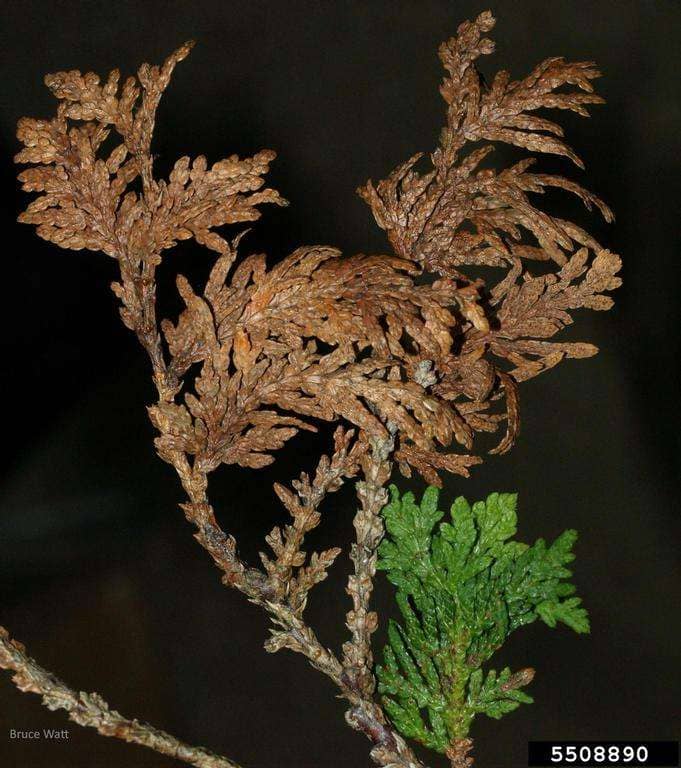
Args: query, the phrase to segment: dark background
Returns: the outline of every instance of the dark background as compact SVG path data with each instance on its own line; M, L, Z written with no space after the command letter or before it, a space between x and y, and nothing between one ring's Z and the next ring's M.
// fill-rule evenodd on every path
M98 253L60 251L14 220L28 198L17 191L13 162L15 121L22 115L50 116L55 102L42 84L43 73L63 69L133 72L142 61L157 62L188 37L200 43L178 70L160 108L155 146L158 170L164 174L177 156L205 153L210 160L271 146L280 153L269 179L291 202L290 209L268 210L245 246L279 257L302 243L330 243L348 252L385 250L384 237L353 190L368 177L380 178L415 151L432 149L443 118L437 45L486 6L470 2L67 2L13 1L2 5L2 81L0 113L2 173L2 451L0 494L0 620L45 665L78 689L99 691L115 707L255 768L302 768L368 765L367 741L347 728L333 686L292 653L266 655L261 647L268 630L264 614L224 587L176 506L182 497L172 471L155 457L145 407L154 397L145 359L133 336L121 326L108 284L115 275L113 262ZM609 201L619 217L613 227L588 224L626 263L615 311L580 315L574 337L596 342L603 352L593 360L571 361L521 387L523 434L510 456L491 458L468 480L451 478L444 496L479 497L495 489L520 491L520 537L555 536L567 526L580 529L576 581L593 618L591 637L534 625L515 634L496 663L537 667L532 691L536 701L498 722L479 718L474 727L478 766L523 766L527 739L670 739L681 733L678 436L679 282L680 2L562 2L497 0L497 55L481 64L488 75L505 66L517 77L548 55L597 60L606 74L598 88L608 101L590 120L561 116L571 142L587 162L586 184ZM5 768L157 768L173 761L69 725L70 742L11 742L8 729L62 728L67 720L42 708L37 697L19 694L3 673L0 679L0 764ZM289 481L329 444L326 434L294 440L272 468L258 472L225 467L214 481L215 504L224 527L237 535L243 555L253 560L270 526L285 519L271 492L272 480ZM330 579L314 591L307 614L324 642L337 648L344 636L346 558L339 559ZM178 311L170 276L179 269L198 281L205 275L211 255L183 243L162 269L161 314ZM332 497L310 546L349 543L351 531L351 489ZM383 616L390 608L390 589L379 579L376 603ZM574 213L563 196L557 212Z

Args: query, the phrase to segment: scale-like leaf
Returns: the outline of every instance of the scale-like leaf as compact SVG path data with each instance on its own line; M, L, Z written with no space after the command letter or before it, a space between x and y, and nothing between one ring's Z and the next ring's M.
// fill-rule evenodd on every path
M393 485L390 502L383 510L388 535L380 546L378 566L398 588L396 599L404 623L390 623L383 665L377 668L379 690L395 726L405 735L442 752L467 735L474 716L480 712L496 719L533 699L520 689L530 683L535 672L528 668L512 674L509 669L483 671L483 666L515 629L539 618L552 628L560 621L580 634L589 630L588 616L568 579L573 575L566 565L574 559L575 531L567 530L548 547L542 538L532 546L510 539L517 532L516 495L495 493L472 505L459 497L451 507L448 521L438 507L438 489L429 487L418 504L412 493L401 494Z

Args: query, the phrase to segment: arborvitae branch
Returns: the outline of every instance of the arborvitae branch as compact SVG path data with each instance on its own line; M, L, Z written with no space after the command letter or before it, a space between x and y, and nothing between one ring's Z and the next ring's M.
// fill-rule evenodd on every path
M576 224L545 214L529 198L552 186L572 193L611 220L611 212L599 198L563 177L530 172L531 159L498 170L479 169L495 141L578 160L558 125L535 112L554 107L586 114L586 105L600 103L590 83L599 73L592 64L549 59L516 83L501 71L486 89L473 62L494 49L485 35L495 23L489 11L466 23L439 50L447 73L441 91L447 105L447 122L426 173L417 172L418 154L375 186L370 182L361 190L396 254L346 256L327 246L301 247L269 269L264 254L236 257L240 235L230 241L216 232L220 226L257 220L261 204L286 204L263 180L275 153L266 149L245 160L232 155L209 166L205 156L178 158L167 180L155 177L151 144L158 104L176 65L189 54L192 43L183 45L160 66L144 65L121 85L117 69L103 83L95 73L61 72L45 77L59 104L53 120L22 118L17 133L24 146L15 160L33 165L19 175L26 191L39 193L19 218L36 226L39 236L63 248L99 250L117 260L121 278L112 285L124 324L133 330L149 357L158 397L148 412L157 430L156 451L177 473L188 500L182 506L198 540L224 574L222 579L268 611L276 627L266 649L286 647L301 653L336 684L350 705L346 720L371 740L373 761L387 768L417 768L421 765L373 699L371 635L378 620L369 605L382 526L379 513L393 460L406 477L414 470L435 486L442 471L464 475L482 460L474 448L476 433L506 429L494 453L510 449L519 429L518 383L569 357L585 357L597 351L591 344L548 341L572 320L570 312L576 308L608 309L621 262ZM223 464L262 468L299 430L316 430L320 422L343 422L354 427L356 443L350 448L350 432L337 432L333 456L321 460L312 482L304 473L291 490L275 488L293 522L267 536L274 556L263 556L264 570L245 565L237 555L236 541L219 526L208 496L209 475ZM424 741L446 749L455 768L468 766L467 724L475 711L498 712L521 700L529 672L482 677L449 674L471 666L461 649L477 640L457 635L454 659L440 660L447 678L446 721L435 707L430 730L419 723L412 704L400 697L418 680L417 646L407 644L414 594L400 597L408 634L391 628L395 656L392 709ZM306 534L318 524L322 499L361 465L349 592L353 602L342 662L321 644L302 618L308 595L338 554L337 547L306 557L302 549ZM156 318L156 271L166 251L189 238L218 255L200 292L179 274L176 284L185 307L175 322ZM550 625L559 620L579 626L580 612L570 600L537 604L533 612ZM481 264L506 270L491 288L465 274L467 266ZM535 277L525 265L533 260L555 261L558 271ZM101 149L111 130L121 138L117 147L105 157ZM433 626L432 607L424 597L416 608ZM433 670L425 663L426 683L436 685ZM142 192L130 186L140 177Z
M10 639L8 632L0 625L0 667L14 672L12 679L19 690L40 695L45 706L52 711L63 710L67 712L70 720L82 726L94 728L103 736L113 737L147 747L167 756L175 758L198 768L240 768L237 764L226 758L213 754L202 748L188 745L169 734L139 721L127 719L114 710L96 693L75 692L27 655L23 646L15 640Z
M373 696L375 685L373 674L373 657L371 647L371 636L378 626L378 615L369 608L376 566L377 548L383 536L384 528L380 513L387 500L385 485L389 479L392 467L389 457L393 447L390 439L380 442L374 442L362 460L364 479L356 483L357 494L360 505L353 522L357 540L352 544L350 556L354 566L354 573L350 575L346 590L352 599L353 609L347 613L346 623L352 634L351 640L343 645L343 657L344 673L351 686L367 698Z
M440 752L450 754L454 765L467 765L467 739L472 719L481 712L495 719L532 700L522 689L533 680L534 670L527 668L512 674L509 669L483 671L482 667L514 629L540 619L553 628L559 620L577 632L589 632L587 615L568 580L572 573L564 566L575 558L571 551L577 533L567 530L550 547L541 539L531 546L510 539L516 532L516 496L496 493L471 506L461 497L451 506L451 517L443 523L436 488L429 488L418 505L410 492L401 497L393 485L391 502L383 511L389 537L380 545L378 568L386 571L389 580L398 588L396 597L404 624L391 621L383 665L377 671L384 706L400 733Z
M321 519L319 508L326 495L339 489L345 479L355 476L359 470L359 460L366 448L362 442L356 441L351 445L355 432L338 427L334 436L334 454L330 457L322 455L312 481L306 473L302 473L299 480L293 481L294 493L278 483L273 487L280 500L292 516L294 522L283 529L275 527L265 539L275 554L274 560L263 553L259 554L268 574L275 598L280 600L285 597L288 603L296 613L302 614L311 588L326 578L327 571L341 551L338 547L319 553L312 553L306 566L307 555L301 550L306 534L318 526Z

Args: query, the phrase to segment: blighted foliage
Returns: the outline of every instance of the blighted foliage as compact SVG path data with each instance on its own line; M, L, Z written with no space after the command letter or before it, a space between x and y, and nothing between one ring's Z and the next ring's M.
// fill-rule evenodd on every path
M174 467L188 499L181 506L224 580L266 610L274 625L265 649L297 651L334 682L348 706L346 721L372 741L372 761L386 768L424 768L376 700L371 638L379 619L370 606L389 480L394 462L406 477L414 470L435 486L445 471L464 475L482 460L476 434L506 428L490 453L509 451L519 430L518 384L569 358L594 355L594 345L553 340L578 308L609 309L621 262L578 225L541 211L535 197L551 187L571 192L610 221L613 214L601 200L568 178L534 172L532 157L498 169L489 168L494 143L561 156L582 165L557 124L536 111L563 108L586 116L587 105L600 103L590 84L599 74L593 64L550 59L517 82L501 71L487 88L474 63L494 46L485 36L495 21L485 12L439 48L446 74L441 91L447 105L446 125L430 158L417 154L382 181L359 189L391 243L393 255L344 255L329 246L303 246L273 265L261 254L239 255L242 232L226 234L218 229L259 219L262 204L287 204L263 179L275 154L266 149L249 158L179 158L166 180L155 175L151 147L157 108L176 65L188 55L193 43L184 44L160 66L145 65L121 84L117 69L103 81L94 73L59 72L44 79L59 103L53 120L22 118L17 130L24 147L15 160L32 166L18 175L25 191L39 194L18 218L36 227L39 236L66 249L101 251L117 260L120 276L112 285L124 324L135 333L150 359L158 400L149 408L159 456ZM453 768L470 766L467 726L476 712L498 716L527 698L519 689L531 679L531 670L482 674L481 666L512 628L540 617L550 626L559 619L582 631L586 620L564 581L573 537L568 532L549 548L507 542L516 521L509 498L493 496L481 507L457 502L453 523L432 531L440 516L431 489L420 506L395 498L385 514L393 542L384 544L382 564L398 587L405 627L393 626L381 678L386 707L399 731L447 753ZM221 529L208 496L208 477L223 464L260 469L300 430L317 430L322 422L336 423L333 454L321 458L314 473L274 489L292 520L271 530L260 568L247 565L239 558L235 539ZM352 601L345 620L350 635L339 656L322 645L303 617L310 590L325 578L340 549L304 552L305 536L320 523L322 499L355 476L358 501L347 591ZM78 711L81 722L204 768L236 765L135 721L109 716L101 698L85 709L72 691L60 683L58 707ZM156 273L166 251L187 238L209 249L214 262L201 289L179 274L176 285L185 306L176 319L157 321ZM31 676L34 691L50 693L51 678L0 630L0 665ZM500 272L489 285L470 271L482 267ZM538 581L531 590L523 574Z
M183 45L159 67L144 65L121 85L116 70L103 83L94 73L62 72L46 76L47 85L60 102L53 120L21 119L18 134L25 146L16 161L37 164L19 175L25 190L40 193L19 219L37 226L38 235L65 248L101 250L119 261L121 278L113 285L125 324L136 332L154 358L155 375L164 379L164 398L149 412L160 433L156 446L164 458L179 450L208 472L225 463L260 468L300 429L314 429L319 421L344 421L357 428L362 442L395 434L395 457L403 474L415 469L435 485L442 470L464 474L481 458L473 452L475 432L493 432L506 421L506 434L495 450L501 453L511 447L519 426L517 384L569 357L585 357L597 351L591 344L550 341L578 308L607 309L612 303L606 292L618 286L619 260L577 225L540 211L531 198L551 186L568 190L611 220L608 206L571 180L531 171L532 158L500 170L478 169L497 141L580 161L563 140L559 125L534 113L542 108L569 109L585 116L588 105L602 102L590 83L599 73L592 64L548 59L523 80L513 82L501 71L487 89L475 67L476 58L493 50L493 42L483 37L495 21L485 12L439 48L447 73L440 91L447 104L447 123L426 173L416 171L417 155L375 186L370 182L360 191L395 249L395 256L344 256L329 247L302 247L269 269L263 255L248 256L237 264L236 245L215 232L216 227L258 219L262 203L285 203L262 179L275 153L266 150L244 160L233 156L209 166L204 157L178 159L167 181L153 176L151 148L156 108L177 63L189 53L192 44ZM176 322L164 321L165 354L157 333L154 274L165 250L188 237L220 254L201 293L180 276L177 285L187 307ZM505 275L491 287L465 276L465 266L482 264L505 270ZM526 265L533 260L554 261L558 271L534 276ZM112 129L121 141L106 158L100 156L101 145ZM194 382L185 376L195 362L202 366ZM422 273L433 273L435 281L416 280ZM130 188L139 176L142 193Z
M281 528L276 525L265 539L273 553L273 558L264 553L259 554L273 587L273 597L280 599L285 598L296 615L302 615L310 588L326 578L328 569L341 552L340 548L334 547L319 553L315 552L308 557L301 548L306 535L320 524L321 516L318 507L326 494L338 490L346 479L355 476L359 470L359 464L363 451L363 444L353 440L353 431L345 432L340 426L334 435L335 449L331 457L323 456L312 479L306 473L302 473L299 479L293 482L293 491L279 484L275 484L275 492L292 517L292 523Z
M479 712L495 719L533 700L521 689L533 680L534 670L527 668L515 673L482 668L513 630L539 619L553 628L559 620L580 634L589 630L588 617L568 579L572 574L565 566L574 559L572 549L577 533L568 529L549 546L541 538L531 546L510 539L516 534L516 495L495 493L471 506L462 496L453 503L448 520L438 506L438 490L431 486L418 504L410 492L402 496L393 485L391 502L383 510L388 536L380 546L378 568L386 571L389 580L397 587L396 598L404 623L389 622L389 642L384 651L384 664L376 669L386 711L402 734L443 753L468 736L471 721Z
M437 442L447 446L454 438L469 444L473 433L456 411L417 382L421 357L404 347L404 336L425 355L438 356L452 344L448 328L456 321L447 307L453 293L442 286L416 286L404 263L392 257L360 256L344 259L337 250L322 247L301 248L268 271L263 256L250 256L239 264L228 283L224 280L233 252L217 260L202 296L196 295L183 277L177 283L187 306L176 326L165 322L163 327L171 355L170 371L179 378L191 364L200 362L203 370L195 383L195 393L185 396L185 405L172 406L172 417L179 425L169 432L172 446L177 445L176 436L186 435L183 450L195 454L204 466L212 468L221 462L257 467L273 462L272 452L301 429L315 429L314 422L346 420L360 429L363 439L386 439L390 429L397 429L405 443L431 453ZM159 438L161 448L169 441Z
M488 88L474 64L479 57L494 52L494 43L483 35L493 28L495 19L487 12L459 27L457 35L441 45L439 53L447 73L440 90L447 105L447 121L438 146L428 159L432 168L423 174L415 169L423 155L417 154L376 185L370 182L359 190L399 256L471 289L469 305L461 307L466 322L461 328L461 355L436 363L437 382L432 390L458 404L463 397L470 400L457 407L464 414L472 407L474 428L488 428L475 420L485 404L505 390L507 398L515 383L539 374L567 357L587 357L598 351L592 344L547 341L572 320L570 312L577 308L608 309L613 302L605 293L619 286L620 260L575 223L548 214L536 206L533 197L555 187L577 195L588 209L597 208L608 222L613 218L611 211L599 198L565 177L532 172L535 158L528 158L504 169L481 168L481 163L493 153L495 141L536 152L566 156L582 168L581 160L563 140L559 124L535 113L544 109L568 110L587 117L587 105L603 103L593 92L592 81L601 74L592 63L552 58L540 63L526 78L513 82L505 70L498 73ZM490 286L466 280L466 266L489 265L506 273ZM533 276L531 262L555 262L558 271ZM503 370L510 373L510 380L498 374ZM512 422L510 439L517 427Z

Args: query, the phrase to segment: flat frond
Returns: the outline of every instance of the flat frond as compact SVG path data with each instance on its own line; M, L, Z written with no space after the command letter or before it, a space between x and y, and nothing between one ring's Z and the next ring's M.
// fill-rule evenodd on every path
M411 493L401 494L393 485L389 504L382 510L388 536L380 546L378 567L397 588L396 598L403 624L392 623L382 665L377 670L380 693L386 698L386 708L397 728L412 738L443 753L466 736L475 714L483 713L495 719L533 700L522 689L532 681L535 672L530 667L511 674L510 669L483 671L483 667L514 629L539 619L552 628L560 621L580 634L589 630L588 617L570 581L571 571L564 567L574 559L572 548L576 539L575 531L566 531L548 548L541 538L532 547L514 540L517 521L515 494L493 494L471 505L462 496L453 503L448 516L439 508L437 488L428 488L419 503Z

